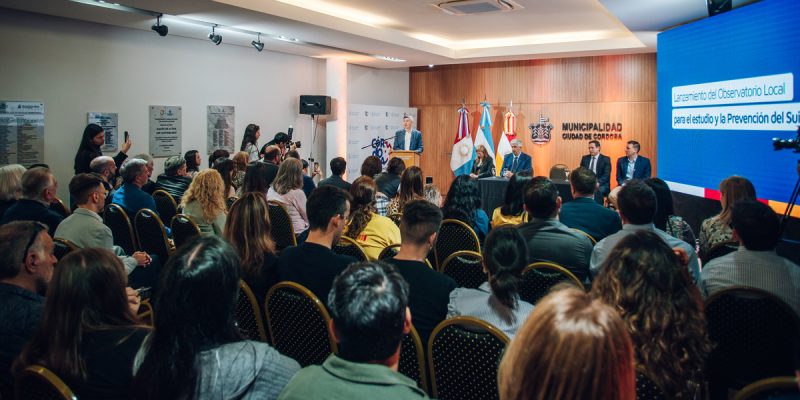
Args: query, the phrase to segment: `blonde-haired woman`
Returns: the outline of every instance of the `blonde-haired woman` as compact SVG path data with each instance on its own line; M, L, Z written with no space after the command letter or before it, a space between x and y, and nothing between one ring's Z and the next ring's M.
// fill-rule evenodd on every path
M235 154L232 158L236 166L236 171L232 179L232 184L234 188L238 191L242 187L244 183L244 179L246 170L249 163L249 154L244 151L240 151Z
M700 255L703 256L714 246L721 243L732 240L732 230L730 226L734 205L737 202L745 200L756 200L756 191L752 183L744 177L736 176L732 176L725 179L721 182L719 187L720 193L720 202L722 209L720 213L703 221L701 227L699 238Z
M470 177L478 179L493 176L495 175L495 171L493 159L489 155L487 150L484 145L478 145L476 148L476 157L471 172Z
M21 197L21 178L27 168L19 164L12 164L0 167L0 219L5 211Z
M291 219L293 228L298 244L304 242L308 234L308 229L309 225L306 210L306 205L307 199L305 194L302 189L303 185L303 178L302 165L299 159L292 158L287 158L280 165L276 176L272 184L267 193L267 199L277 201L284 205Z
M225 197L223 196L224 188L224 183L222 178L218 171L214 169L207 169L198 173L192 181L189 187L185 193L182 200L183 213L189 216L199 227L202 233L212 233L218 235L222 235L226 221L226 209Z

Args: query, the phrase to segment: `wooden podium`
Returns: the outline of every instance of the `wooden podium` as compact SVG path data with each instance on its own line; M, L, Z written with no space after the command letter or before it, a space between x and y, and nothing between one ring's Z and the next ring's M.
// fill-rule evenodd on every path
M396 151L392 150L390 158L399 158L403 160L407 169L412 166L420 167L420 154L415 151L397 150Z

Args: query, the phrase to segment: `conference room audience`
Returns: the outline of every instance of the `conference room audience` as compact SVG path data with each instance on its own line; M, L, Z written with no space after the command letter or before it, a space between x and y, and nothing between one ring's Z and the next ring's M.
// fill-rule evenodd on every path
M360 170L361 176L367 176L374 179L377 175L381 173L382 169L382 164L380 158L373 156L367 156L362 163Z
M283 161L279 167L278 172L267 193L267 199L271 201L276 201L282 204L285 208L292 222L292 227L298 243L302 243L308 234L308 230L309 226L306 205L307 199L302 189L302 172L300 160L290 158Z
M700 292L692 281L680 257L661 239L661 235L651 231L640 230L627 235L619 241L603 263L593 283L591 294L616 309L620 314L630 334L634 346L637 371L656 384L666 398L699 398L702 393L704 363L712 347L708 339L702 299ZM619 201L624 201L622 192Z
M587 168L579 167L569 174L570 187L573 200L562 204L559 219L562 223L571 228L580 230L592 236L596 242L622 229L622 223L618 213L599 204L595 200L596 196L595 189L598 185L596 174Z
M188 176L194 178L199 172L200 167L202 163L201 157L199 151L195 150L191 150L184 153L184 158L186 162Z
M320 299L326 299L330 290L334 278L350 264L357 261L355 258L334 253L331 248L340 239L349 219L350 207L349 194L340 189L329 186L324 186L314 190L307 202L309 223L308 238L297 246L283 249L280 254L278 262L278 278L280 282L286 280L296 282L306 287Z
M425 199L438 207L441 207L443 203L442 200L442 196L440 191L438 187L433 183L429 183L424 186L423 191Z
M361 246L368 257L373 260L377 259L381 251L388 246L400 243L401 239L400 231L396 224L389 218L377 214L375 207L375 196L377 189L375 181L367 176L361 176L354 181L350 189L351 201L350 219L344 235L353 239Z
M488 280L475 289L469 288L458 288L450 292L447 317L466 316L476 317L489 323L501 330L512 339L534 309L533 305L520 299L518 293L522 273L528 263L528 251L526 242L516 227L501 227L493 230L487 237L483 250L483 264Z
M528 214L524 209L524 187L532 178L530 174L526 172L515 174L510 178L505 190L503 204L493 210L492 214L491 227L498 227L506 224L517 225L523 223L528 222Z
M711 260L702 269L699 285L706 298L718 291L735 286L744 286L760 289L773 294L788 304L800 317L800 266L787 259L776 254L775 249L780 239L780 222L778 217L769 206L755 200L747 200L736 203L732 212L731 221L733 237L740 242L739 250Z
M242 279L246 282L258 300L259 304L262 304L270 287L278 283L277 270L277 257L275 243L270 234L271 226L268 209L268 204L264 195L260 193L251 192L245 194L232 205L228 214L223 234L224 238L231 244L239 255Z
M47 232L47 227L42 223L30 221L17 221L0 226L0 339L0 396L5 399L14 399L13 383L10 371L14 360L38 328L43 312L45 299L44 295L53 273L53 268L57 261L53 254L54 244Z
M651 164L648 158L639 155L641 147L638 141L629 140L626 145L625 156L621 157L617 160L616 175L617 186L608 195L610 205L617 207L617 198L622 187L629 181L634 179L639 180L644 180L651 177Z
M386 214L389 215L397 213L402 213L406 204L413 200L424 199L423 186L423 178L421 169L415 165L404 170L401 176L400 183L400 189L398 195L388 202Z
M248 165L243 186L239 189L238 196L240 197L249 192L254 192L263 193L265 197L274 179L277 174L278 166L265 162L253 162Z
M398 194L402 173L406 170L405 162L400 158L395 157L390 159L387 164L387 168L385 172L381 172L374 177L379 192L384 193L389 199L393 199Z
M240 152L245 152L248 156L248 162L253 162L259 160L259 152L257 142L260 137L260 127L257 125L252 123L247 125L244 134L240 148Z
M58 183L50 169L43 167L33 167L24 172L21 178L21 198L7 209L0 220L0 225L15 221L25 220L41 222L48 227L48 232L52 237L59 223L64 219L62 215L50 209L50 205L55 201L58 187Z
M435 205L423 200L413 200L407 204L400 223L401 245L397 255L385 261L396 266L398 271L408 283L410 291L408 304L413 317L413 323L423 342L427 343L431 333L440 322L446 318L450 294L457 286L456 282L451 278L430 268L426 262L426 258L436 241L442 220L441 210Z
M409 286L395 268L382 262L363 262L351 266L337 277L327 301L332 319L330 326L339 349L339 353L330 355L322 365L311 365L298 372L281 394L279 400L299 400L323 398L362 399L423 399L428 398L425 392L418 388L416 382L398 371L400 347L403 336L409 333L412 325L410 312L408 306Z
M224 198L235 197L235 189L233 183L234 176L237 171L236 163L232 160L228 158L221 158L216 159L213 163L212 168L218 171L223 181L223 185L222 194Z
M481 144L475 147L476 153L476 157L471 170L470 177L478 179L493 176L495 175L495 171L494 162L491 156L490 157L487 150L484 145Z
M215 234L195 237L171 256L163 274L163 287L154 302L154 330L145 339L133 363L132 396L137 399L222 398L253 399L275 399L290 379L300 369L297 362L281 354L266 343L243 340L236 325L235 310L238 298L240 274L239 259L231 246Z
M191 183L192 179L188 174L185 157L177 156L172 156L166 159L164 166L165 171L157 177L156 182L160 188L171 194L177 205L181 203L184 194Z
M611 164L610 157L601 154L601 146L600 142L596 140L591 140L588 145L588 150L589 154L582 156L579 166L591 170L596 176L598 186L594 198L596 202L602 205L604 196L608 195L610 191L610 180Z
M533 312L521 328L506 350L499 366L498 379L500 400L558 399L611 400L632 400L636 399L635 386L634 351L626 327L615 310L598 300L592 300L590 296L581 290L572 287L564 286L540 300Z
M528 263L541 261L555 263L567 269L582 282L587 282L589 277L589 263L592 253L592 244L587 236L568 227L558 219L562 201L557 188L548 178L540 176L532 179L524 186L524 195L525 209L531 218L529 222L519 226L519 231L526 240L529 253Z
M133 360L145 337L151 331L141 324L136 315L140 302L138 293L127 286L127 276L124 268L118 257L106 249L90 248L71 252L61 259L49 285L41 325L36 333L22 351L13 368L17 376L27 367L33 365L43 365L63 380L79 399L130 399Z
M156 204L152 196L143 191L141 188L148 180L146 161L137 158L133 158L126 161L123 165L120 172L124 183L116 191L112 199L112 203L116 204L123 208L132 221L140 209L149 209L157 214Z
M102 127L96 124L88 124L85 128L82 137L81 142L75 156L74 163L74 174L92 172L90 168L90 164L93 159L102 155L101 147L105 142L105 133ZM127 154L132 144L129 136L122 144L119 152L113 158L117 168L121 167L122 162L128 157Z
M503 177L509 178L515 174L523 172L528 172L533 176L534 172L532 164L532 157L522 151L523 147L522 140L515 138L510 143L512 149L512 153L505 156L503 161L501 173Z
M311 193L316 186L312 178L308 174L308 162L300 157L298 150L291 150L286 152L286 157L289 158L289 157L297 159L301 162L302 170L302 176L303 182L302 189L307 198Z
M331 177L324 179L319 182L318 187L329 186L333 186L344 190L349 191L351 184L343 179L342 177L346 170L347 161L342 157L336 157L330 161Z
M154 170L154 161L153 157L145 153L143 153L132 157L146 161L146 168L148 173L147 178L148 176L147 182L142 186L142 190L151 195L158 188L156 183L152 179L152 174Z
M624 238L641 230L652 232L662 239L669 247L682 249L689 258L687 267L694 282L698 282L700 275L699 263L694 246L672 236L654 226L653 221L655 216L657 205L656 195L652 189L640 180L631 180L619 191L618 204L620 217L623 225L621 230L606 237L595 245L591 255L590 270L592 276L597 276L607 258L617 244Z
M732 230L730 226L733 212L735 208L735 204L741 201L756 199L756 190L752 183L746 178L738 176L732 176L723 180L719 185L721 210L719 214L706 219L702 222L699 237L700 256L705 256L711 248L722 243L733 240L732 234Z
M484 210L480 208L480 198L477 181L467 175L462 175L457 177L452 181L443 206L442 205L444 219L455 219L465 223L473 229L477 235L481 244L488 233L489 227L489 219Z
M655 177L644 181L655 193L657 206L654 221L654 225L672 236L681 240L693 246L697 245L694 233L690 225L679 216L674 214L674 209L672 193L666 182L659 178Z
M0 167L0 219L8 208L15 204L22 194L21 181L22 176L26 170L26 168L19 164L13 164Z
M232 184L235 190L237 191L243 186L246 170L249 163L249 156L247 152L241 151L234 154L232 158L236 166L236 172L235 172L232 180Z
M200 172L192 181L182 200L180 205L183 209L183 213L191 218L198 226L201 232L209 234L222 235L226 222L226 215L227 211L226 200L223 196L224 184L222 178L217 170L213 169L207 169Z

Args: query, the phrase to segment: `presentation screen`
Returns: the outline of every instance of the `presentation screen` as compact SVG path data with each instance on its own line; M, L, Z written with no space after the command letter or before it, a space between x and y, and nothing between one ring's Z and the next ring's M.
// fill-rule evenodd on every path
M772 138L795 138L800 121L800 104L796 96L800 71L800 0L766 0L666 31L658 35L657 71L658 82L658 175L676 191L713 199L718 198L719 183L728 176L741 175L752 181L760 199L768 200L775 211L783 212L798 177L797 164L800 154L789 150L773 151Z

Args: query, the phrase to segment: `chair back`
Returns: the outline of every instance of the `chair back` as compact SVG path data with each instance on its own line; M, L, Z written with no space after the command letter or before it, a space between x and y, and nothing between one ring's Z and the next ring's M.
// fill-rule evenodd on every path
M158 189L153 192L152 195L156 205L156 210L162 221L170 222L175 215L178 214L178 205L171 194L162 189Z
M71 214L70 210L61 199L56 197L52 203L50 204L49 209L56 212L65 218Z
M69 387L57 376L51 371L40 365L31 365L23 370L19 377L17 377L15 384L15 396L18 399L33 400L76 400L77 398Z
M54 254L57 260L60 260L66 255L70 252L78 249L77 245L70 241L66 239L60 238L53 238L54 246Z
M398 372L410 378L416 382L418 387L427 393L428 392L427 381L427 376L424 356L425 350L420 337L417 331L412 324L410 333L405 335L401 343L401 347L399 359Z
M785 377L777 377L764 379L753 383L747 386L737 393L734 400L759 400L800 398L800 391L798 387L797 377L787 376Z
M147 209L141 209L136 215L134 222L137 236L140 240L141 250L151 255L156 254L165 264L171 253L171 250L164 225L160 218L153 210Z
M193 221L191 217L185 214L176 214L171 221L171 227L174 243L176 248L180 248L185 243L197 236L201 235L201 231L198 225Z
M441 269L445 259L457 251L468 250L480 253L480 243L478 238L473 229L463 222L455 219L445 219L442 223L437 240L434 246L434 256L437 269Z
M444 400L454 399L475 400L498 399L497 371L503 352L509 341L508 337L494 326L476 318L470 317L455 317L441 322L434 330L429 340L428 349L428 357L432 386L432 397Z
M277 284L268 291L265 302L265 311L269 335L274 348L283 354L294 359L303 367L314 364L322 364L329 355L337 352L337 346L329 330L330 317L326 309L316 296L306 288L297 283L285 281Z
M386 216L389 218L399 227L401 222L402 217L402 213L393 213Z
M551 167L549 174L549 178L551 179L564 180L568 180L569 168L566 164L556 164Z
M653 381L643 374L636 372L636 400L666 400L666 397L661 390Z
M571 228L572 230L581 234L585 236L591 241L592 245L593 246L597 244L597 241L593 236L586 232L580 229L575 228Z
M739 389L750 383L766 378L778 376L793 376L795 369L793 357L800 340L800 321L794 311L780 299L765 291L753 288L733 287L713 294L706 301L705 312L707 320L709 337L714 347L709 355L707 363L707 375L713 399L727 392L728 388Z
M231 196L226 199L226 207L229 212L233 204L240 198L236 196Z
M707 250L702 256L703 263L706 264L710 261L714 259L728 254L738 250L739 242L731 240L716 244Z
M522 278L518 290L521 299L531 304L535 304L542 298L547 295L552 287L562 282L570 282L580 289L585 290L584 286L580 280L567 269L554 263L546 262L536 262L528 265L523 271Z
M394 245L390 245L383 249L379 255L378 259L383 260L391 258L395 256L399 251L401 245L399 244L392 244Z
M240 280L239 285L239 293L235 313L238 328L242 335L247 339L265 342L267 341L266 333L262 319L261 309L257 300L251 289L244 280Z
M104 220L104 224L110 228L112 232L114 244L121 247L127 255L131 255L138 250L139 246L132 222L127 213L122 207L117 204L112 203L107 205L103 216Z
M275 243L277 249L281 250L288 247L297 245L296 238L294 233L291 219L283 204L273 200L268 202L268 209L271 226L271 235Z
M154 323L154 312L152 304L149 298L141 301L137 316L142 323L148 326L152 327Z
M340 241L333 246L332 251L337 254L350 256L356 258L359 262L364 261L368 261L369 258L363 248L353 239L349 237L343 236L338 240Z
M465 250L467 251L459 251L452 254L443 262L441 269L442 273L452 278L457 283L458 287L473 288L477 288L487 281L487 274L483 271L482 258L481 254L473 251Z

